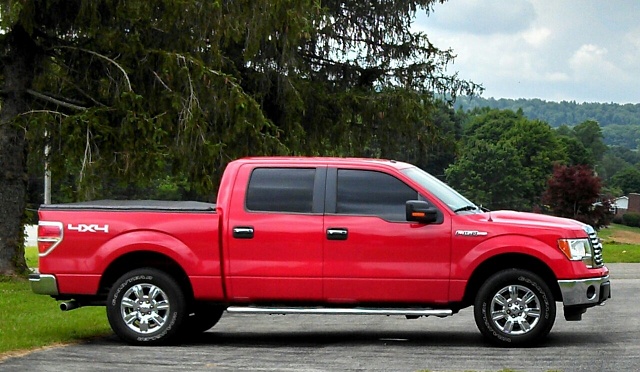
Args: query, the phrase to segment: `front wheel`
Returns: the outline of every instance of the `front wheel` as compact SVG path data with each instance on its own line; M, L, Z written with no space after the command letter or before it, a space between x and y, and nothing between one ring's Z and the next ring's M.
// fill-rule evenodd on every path
M184 296L180 287L172 277L161 271L150 268L133 270L119 278L114 284L109 293L107 301L107 317L112 328L119 337L132 344L145 345L154 345L166 343L176 335L185 315L185 303Z
M495 344L508 347L525 346L531 346L541 341L550 331L554 323L556 315L556 305L551 292L547 285L540 277L529 271L517 269L507 269L499 272L490 277L481 287L477 295L474 306L474 315L477 326L486 339Z

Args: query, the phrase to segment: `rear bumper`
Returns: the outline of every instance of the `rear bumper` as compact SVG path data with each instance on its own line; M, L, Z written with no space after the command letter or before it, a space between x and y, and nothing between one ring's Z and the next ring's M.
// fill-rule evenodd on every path
M46 295L55 296L59 295L57 281L55 276L46 274L37 274L30 274L29 279L32 291L37 294L41 294Z
M611 297L610 284L610 280L608 275L603 277L575 280L559 280L558 283L562 293L563 303L565 307L569 307L573 306L585 308L601 304Z

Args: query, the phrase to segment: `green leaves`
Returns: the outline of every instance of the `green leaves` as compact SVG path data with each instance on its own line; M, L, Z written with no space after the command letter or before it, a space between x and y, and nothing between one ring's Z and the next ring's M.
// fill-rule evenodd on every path
M13 0L11 1L3 1L0 5L0 11L2 15L0 18L0 39L6 30L10 29L18 22L20 14L23 10L23 2L18 0Z
M522 114L506 110L488 110L472 118L465 132L466 137L461 146L458 159L447 171L447 180L477 203L482 204L493 209L505 209L530 210L539 203L540 198L546 187L546 183L556 162L564 162L567 155L550 126L542 122L525 118Z
M189 190L212 195L226 162L247 155L301 154L326 155L400 156L410 142L412 151L404 154L421 161L427 158L424 153L438 147L445 137L452 148L453 140L433 125L432 92L477 93L480 87L443 73L453 54L435 47L424 34L413 33L410 27L417 9L429 9L436 0L378 3L354 1L282 0L199 1L189 0L131 1L31 0L11 3L13 8L0 8L6 27L21 23L39 49L32 87L35 98L28 103L34 109L22 117L28 123L32 167L42 168L41 157L44 139L49 138L52 149L48 164L54 175L54 186L69 185L65 200L107 196L111 179L144 187L169 174L191 183Z

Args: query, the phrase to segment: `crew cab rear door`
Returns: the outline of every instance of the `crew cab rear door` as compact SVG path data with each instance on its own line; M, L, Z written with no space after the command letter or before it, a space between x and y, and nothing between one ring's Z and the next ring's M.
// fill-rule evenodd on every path
M327 178L327 199L325 219L324 283L325 299L331 302L353 303L358 302L388 302L403 303L446 302L448 298L451 240L450 222L441 214L438 222L429 224L406 222L406 200L426 199L404 181L393 175L375 170L329 168Z
M299 300L311 300L318 301L322 299L322 250L324 241L323 226L323 215L326 173L326 167L260 166L245 164L239 170L236 183L232 193L226 235L226 272L228 297L240 301Z

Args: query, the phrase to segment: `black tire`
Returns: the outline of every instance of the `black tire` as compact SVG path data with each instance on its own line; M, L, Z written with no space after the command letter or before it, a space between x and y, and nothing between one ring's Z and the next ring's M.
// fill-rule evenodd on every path
M529 271L518 269L507 269L499 272L490 277L481 287L475 300L474 309L474 314L476 325L486 339L496 345L506 347L514 347L533 346L541 341L547 336L554 324L556 315L556 305L552 293L546 283L537 275Z
M155 345L168 343L177 334L185 316L185 302L183 293L181 288L172 277L159 270L151 268L145 268L132 271L119 278L112 287L107 298L107 317L114 332L126 342L137 345Z
M217 324L224 312L225 308L216 303L196 302L192 305L190 314L184 319L181 333L186 336L205 332Z

